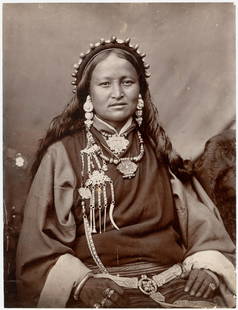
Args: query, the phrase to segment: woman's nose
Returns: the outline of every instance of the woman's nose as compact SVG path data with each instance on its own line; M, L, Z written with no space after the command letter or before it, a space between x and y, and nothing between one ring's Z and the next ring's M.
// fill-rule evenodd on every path
M112 87L112 97L116 99L119 99L123 97L124 96L122 88L120 84L116 83L114 83Z

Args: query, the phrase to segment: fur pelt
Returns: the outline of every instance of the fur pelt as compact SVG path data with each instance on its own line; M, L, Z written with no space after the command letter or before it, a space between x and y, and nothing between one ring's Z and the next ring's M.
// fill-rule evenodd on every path
M236 203L235 169L235 130L226 130L220 134L213 137L206 142L205 148L203 153L194 164L196 175L199 180L218 208L223 219L226 228L233 241L235 241L236 215L235 207Z

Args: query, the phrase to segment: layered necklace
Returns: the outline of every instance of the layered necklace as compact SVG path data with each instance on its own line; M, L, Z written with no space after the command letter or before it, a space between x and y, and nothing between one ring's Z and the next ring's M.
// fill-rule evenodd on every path
M114 156L110 158L103 154L101 147L98 152L98 154L105 162L116 165L118 170L120 171L124 179L125 178L130 178L134 177L137 170L138 166L136 163L140 161L142 158L144 154L144 143L141 135L139 131L137 131L138 140L139 142L139 146L140 150L138 155L129 157L119 157L119 154L126 150L127 146L129 145L129 141L125 138L125 135L121 136L116 135L112 135L106 134L107 139L106 140L107 143L111 151ZM105 138L105 134L103 131L102 134Z
M114 164L123 176L121 177L130 179L135 176L138 167L137 163L143 158L144 152L144 143L141 135L139 131L137 131L137 135L139 143L140 150L138 155L129 157L119 157L119 155L125 147L126 143L128 147L129 142L122 142L123 147L113 147L112 149L113 157L107 157L103 152L101 146L97 144L91 132L88 129L86 133L87 141L87 145L80 153L82 164L82 184L78 191L82 199L83 215L91 233L101 232L106 230L106 220L108 215L112 225L118 230L120 229L116 224L113 218L113 212L115 205L115 197L113 181L106 173L108 169L108 164ZM96 227L95 213L98 209L99 227ZM89 205L89 224L88 222L86 212L86 205ZM107 195L109 192L110 202ZM109 207L109 212L106 211ZM124 141L121 138L120 141Z
M129 144L129 142L126 138L127 134L125 133L121 135L115 134L110 134L104 131L101 131L101 133L105 139L107 144L112 152L116 155L119 155L126 150Z

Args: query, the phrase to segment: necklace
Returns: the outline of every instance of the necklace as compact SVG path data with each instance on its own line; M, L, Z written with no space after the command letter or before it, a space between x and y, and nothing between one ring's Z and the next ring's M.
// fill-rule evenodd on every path
M123 178L130 178L134 177L137 170L138 166L136 163L140 161L142 158L144 154L144 143L141 135L139 131L137 133L140 146L140 151L138 155L133 157L119 157L115 154L114 153L115 158L110 158L103 154L103 152L99 145L96 151L100 158L107 163L113 164L117 166L117 168L122 174ZM97 144L96 143L91 133L90 132L88 137L91 141L91 145Z
M103 131L101 133L105 139L108 146L115 156L119 155L121 153L126 150L129 144L129 142L126 138L126 134L119 135L117 134L109 134Z
M99 147L93 140L91 133L87 130L87 143L86 148L80 151L82 166L82 181L81 186L78 190L82 200L81 202L83 214L83 216L88 222L86 211L86 204L88 206L89 214L89 222L88 226L90 233L97 233L96 224L96 210L98 211L98 215L99 223L98 222L99 233L102 233L102 229L106 230L106 220L108 215L112 225L119 230L113 218L113 212L115 205L115 199L114 188L112 179L105 174L105 171L107 171L107 166L105 161L100 162L97 153ZM107 194L109 192L111 197L111 201L108 201ZM109 207L109 212L106 211Z
M108 217L115 229L119 230L119 228L115 222L113 216L113 212L116 205L113 181L106 173L108 169L107 163L114 164L121 173L124 178L130 178L134 177L138 167L136 163L140 161L144 154L144 144L140 133L138 131L137 133L140 146L140 151L138 155L133 157L121 157L115 156L115 158L110 158L104 155L100 145L97 144L93 137L91 132L88 129L86 133L87 140L87 144L85 148L80 151L82 166L82 180L81 185L78 191L81 197L81 203L84 221L89 234L106 231L106 222ZM96 213L98 217L98 225L96 225ZM110 200L107 198L109 193ZM89 215L89 221L87 220Z

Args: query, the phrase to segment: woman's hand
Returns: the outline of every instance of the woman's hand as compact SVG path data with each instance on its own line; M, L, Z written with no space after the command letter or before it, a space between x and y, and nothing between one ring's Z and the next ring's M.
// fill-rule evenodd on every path
M211 294L211 293L215 291L217 287L216 283L214 279L206 270L202 269L192 269L190 273L184 290L185 292L189 292L191 296L201 297L208 298Z
M112 280L103 278L94 278L92 277L87 280L82 289L79 296L82 301L88 306L93 307L103 308L118 307L126 307L127 305L126 300L124 295L124 290L114 282Z

